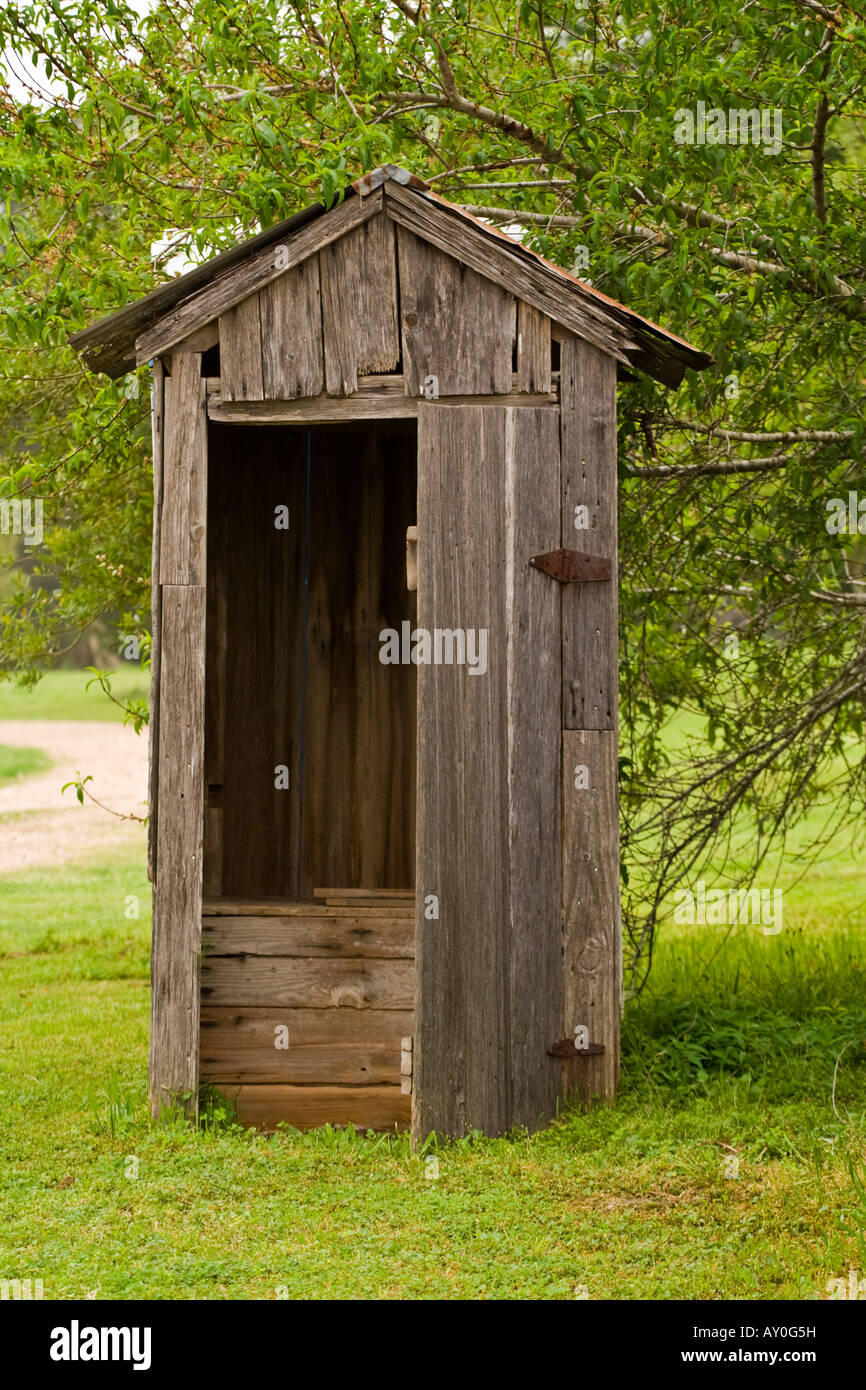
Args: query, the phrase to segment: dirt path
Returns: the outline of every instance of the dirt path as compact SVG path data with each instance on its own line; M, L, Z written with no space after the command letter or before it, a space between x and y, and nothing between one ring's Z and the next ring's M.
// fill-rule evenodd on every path
M61 794L61 786L79 773L93 776L87 790L114 811L144 816L147 781L147 734L136 735L130 727L105 722L51 721L0 721L0 745L38 748L53 760L54 766L47 771L0 787L0 874L72 861L107 848L127 844L143 848L143 827L135 822L123 822L90 803L80 806L72 788Z

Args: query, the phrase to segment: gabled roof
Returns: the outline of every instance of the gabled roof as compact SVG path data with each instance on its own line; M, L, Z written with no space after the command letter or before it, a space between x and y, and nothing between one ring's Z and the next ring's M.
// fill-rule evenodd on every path
M68 339L90 368L116 378L152 356L166 352L251 294L383 208L396 221L551 317L556 324L594 343L622 363L636 367L668 385L678 385L687 368L702 369L714 359L677 336L638 315L516 241L435 194L422 180L395 165L385 165L361 177L346 190L342 202L329 209L318 203L161 286L145 296ZM286 246L288 261L275 262L273 247Z

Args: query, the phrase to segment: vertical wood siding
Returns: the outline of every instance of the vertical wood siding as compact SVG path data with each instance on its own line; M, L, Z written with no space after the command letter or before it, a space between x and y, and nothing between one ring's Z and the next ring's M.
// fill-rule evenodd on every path
M199 983L204 793L205 567L206 561L207 437L204 381L201 376L201 354L175 354L166 392L163 494L161 513L160 568L160 641L158 806L151 976L150 1096L153 1113L180 1104L196 1110L199 1032Z

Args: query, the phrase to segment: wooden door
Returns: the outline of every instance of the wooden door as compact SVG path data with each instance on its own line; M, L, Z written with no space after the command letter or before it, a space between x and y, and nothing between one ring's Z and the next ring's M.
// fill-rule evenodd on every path
M530 557L559 547L561 535L559 413L555 406L448 405L430 402L419 409L418 556L418 632L427 634L431 650L418 649L416 944L416 1023L413 1070L413 1133L416 1143L434 1129L440 1135L505 1132L517 1125L537 1126L555 1113L562 1069L546 1050L560 1035L562 1006L560 769L561 751L561 625L559 585L529 565Z

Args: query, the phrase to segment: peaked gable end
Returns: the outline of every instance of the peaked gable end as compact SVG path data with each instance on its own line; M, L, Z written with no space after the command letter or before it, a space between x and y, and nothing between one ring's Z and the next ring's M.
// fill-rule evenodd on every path
M169 351L236 310L235 329L257 316L263 343L261 373L270 373L284 391L307 395L318 380L316 365L308 361L284 369L275 359L273 331L284 303L300 298L304 331L316 337L313 269L293 278L291 274L313 257L318 261L321 314L325 327L322 364L328 394L352 394L360 374L393 370L399 355L406 355L416 386L425 351L436 353L431 343L421 343L418 307L404 309L403 324L397 324L403 274L395 246L404 247L408 295L415 305L419 288L412 276L424 258L421 243L440 252L437 268L443 279L424 308L425 332L454 342L470 334L478 300L484 300L493 316L504 322L517 300L626 365L635 366L671 386L679 383L686 369L708 366L710 357L571 276L495 228L490 227L432 193L422 181L391 165L359 178L340 203L326 212L320 205L192 271L70 339L91 367L115 377ZM461 277L468 287L464 307L470 322L463 326L454 296ZM502 362L493 363L493 380L505 380ZM479 392L507 389L502 386L479 386ZM255 296L257 307L238 307Z

